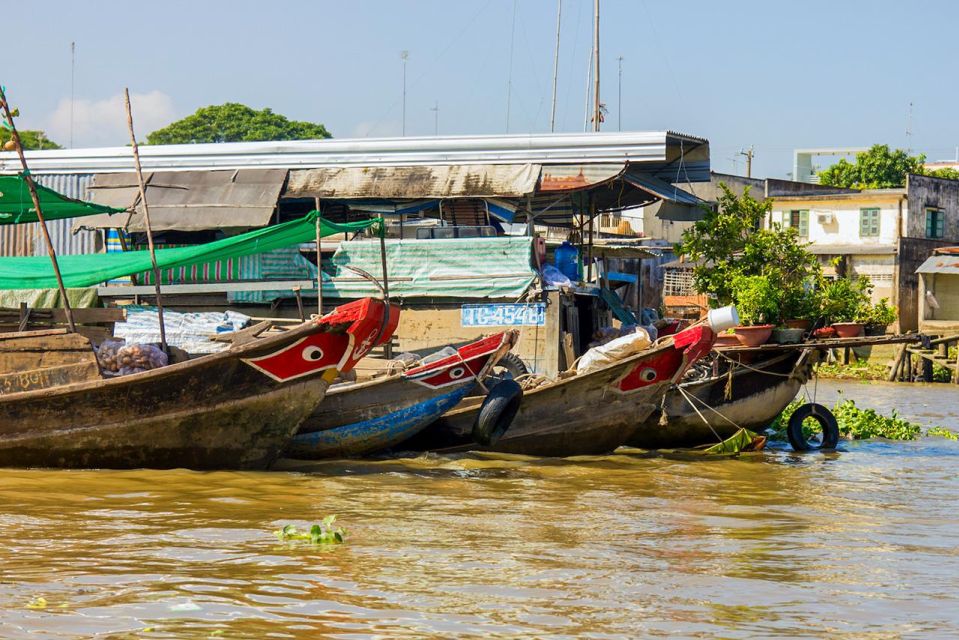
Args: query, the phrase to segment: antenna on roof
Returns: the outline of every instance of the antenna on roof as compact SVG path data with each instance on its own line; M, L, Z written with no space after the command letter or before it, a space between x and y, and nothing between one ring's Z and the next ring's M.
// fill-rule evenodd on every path
M75 43L73 40L70 45L71 55L71 81L70 104L70 134L69 138L70 142L70 148L73 148L74 144L74 114L75 92Z
M907 151L912 152L911 143L913 131L912 130L913 108L913 103L914 102L910 101L908 106L906 126L905 132L907 145Z

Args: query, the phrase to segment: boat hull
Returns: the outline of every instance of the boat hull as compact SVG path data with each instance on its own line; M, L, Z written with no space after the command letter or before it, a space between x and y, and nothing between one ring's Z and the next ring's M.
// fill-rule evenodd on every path
M295 431L323 399L329 384L339 371L352 367L371 345L370 336L386 339L393 323L384 321L386 305L377 301L365 300L341 308L319 321L306 323L292 330L233 347L226 351L138 374L53 387L0 396L0 465L78 468L120 468L267 469Z
M409 439L458 404L486 373L515 344L516 332L504 332L461 347L458 354L412 370L369 382L334 387L326 399L303 424L284 452L285 457L300 459L319 459L337 457L356 457L383 451Z
M714 336L707 328L699 326L694 342L685 344L667 343L598 370L549 383L526 392L515 418L504 436L491 446L480 446L472 441L472 428L482 405L482 398L473 398L442 417L417 437L404 444L403 448L444 452L479 450L538 456L563 457L578 455L596 455L610 452L625 443L646 419L656 411L670 385L696 359L709 350ZM650 378L650 372L655 372L655 378Z
M748 368L736 368L732 376L731 395L727 397L729 377L726 373L701 380L681 384L683 391L692 396L702 417L693 408L689 400L678 390L669 390L663 405L666 421L661 420L658 412L647 419L628 441L629 446L647 449L690 447L706 444L715 444L718 439L730 438L740 427L759 432L764 431L796 396L802 386L811 376L811 353L798 350L779 353L750 363ZM720 413L710 411L708 405Z

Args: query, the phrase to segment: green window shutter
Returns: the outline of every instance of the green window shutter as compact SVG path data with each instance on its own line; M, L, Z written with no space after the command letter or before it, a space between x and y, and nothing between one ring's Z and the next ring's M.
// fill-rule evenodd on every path
M799 210L798 230L799 236L804 238L808 238L809 234L809 210Z
M879 209L861 209L860 214L860 237L875 237L879 235L880 229L880 213Z
M940 238L944 237L944 216L942 211L937 209L926 209L926 238Z

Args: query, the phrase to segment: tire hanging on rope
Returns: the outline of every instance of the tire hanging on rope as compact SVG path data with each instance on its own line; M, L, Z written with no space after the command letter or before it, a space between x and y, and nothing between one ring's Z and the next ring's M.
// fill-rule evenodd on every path
M838 443L839 435L838 423L835 417L829 409L823 405L816 403L808 403L798 407L788 420L786 432L790 444L795 451L828 450L835 449ZM814 419L822 429L822 441L817 445L810 443L803 432L803 424L808 417Z

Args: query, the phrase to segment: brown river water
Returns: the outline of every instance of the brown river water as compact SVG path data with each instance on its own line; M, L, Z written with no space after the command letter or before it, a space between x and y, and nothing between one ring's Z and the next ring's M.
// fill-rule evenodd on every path
M0 638L129 638L654 637L757 638L780 637L890 638L959 636L959 444L936 437L910 442L845 442L837 453L792 454L785 445L731 459L685 460L629 454L563 460L481 455L314 464L270 473L233 473L0 470ZM898 411L910 419L959 431L959 388L946 385L922 386L820 382L817 397L831 404L840 386L861 405ZM322 549L302 543L279 543L271 532L289 522L302 526L334 512L349 532L346 544Z

